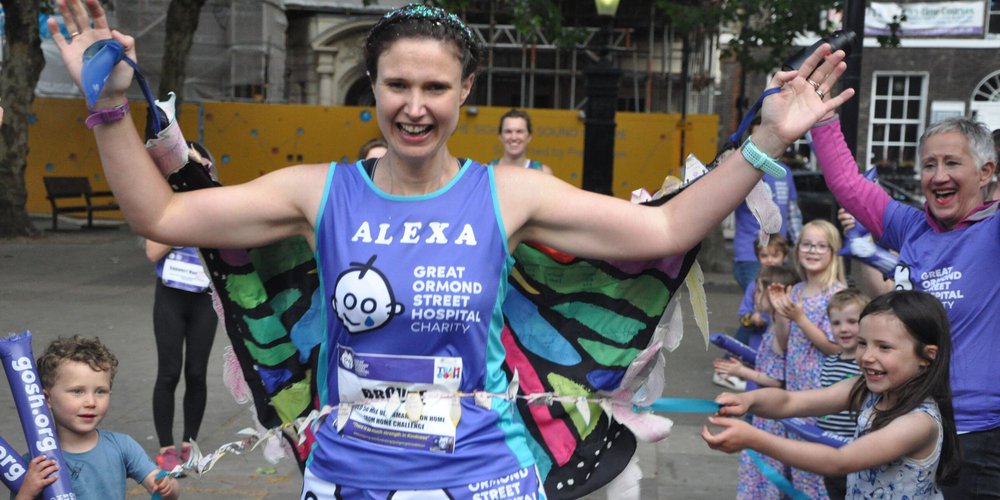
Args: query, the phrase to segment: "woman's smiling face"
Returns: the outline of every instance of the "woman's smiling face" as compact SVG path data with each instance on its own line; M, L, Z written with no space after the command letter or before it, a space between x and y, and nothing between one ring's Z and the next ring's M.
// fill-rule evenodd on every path
M455 44L426 38L403 38L393 43L378 57L378 78L373 86L379 127L389 145L389 155L394 155L407 162L419 162L434 157L447 142L457 126L460 106L469 95L474 77L461 78L462 68Z
M969 142L960 132L952 131L936 134L928 137L922 147L920 175L921 188L931 214L947 229L953 228L984 201L982 189L991 179L994 169L991 165L981 169L970 149Z

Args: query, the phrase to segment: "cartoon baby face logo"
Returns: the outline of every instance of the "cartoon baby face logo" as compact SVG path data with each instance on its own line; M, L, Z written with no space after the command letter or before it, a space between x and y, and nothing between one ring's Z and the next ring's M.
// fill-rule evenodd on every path
M378 256L372 256L366 264L352 262L350 267L337 277L332 300L332 306L338 317L351 334L356 334L371 331L384 326L395 316L404 312L404 305L396 302L391 286L384 274L372 265Z
M904 263L900 262L896 267L894 273L895 290L913 290L913 284L910 278L910 268Z

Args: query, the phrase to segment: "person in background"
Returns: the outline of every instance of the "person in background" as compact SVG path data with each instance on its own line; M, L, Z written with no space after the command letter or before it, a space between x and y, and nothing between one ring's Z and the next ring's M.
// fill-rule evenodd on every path
M176 247L145 239L145 252L148 259L155 264L157 278L154 295L153 326L157 357L157 374L152 397L153 420L160 448L156 459L158 466L165 470L170 470L190 457L190 443L197 439L207 403L207 371L218 322L211 295L211 282L205 271L198 249L190 246ZM173 432L175 410L175 393L182 374L184 378L183 423L180 449L176 445ZM212 156L199 142L188 142L188 158L205 166L212 176L216 177Z
M756 350L771 318L769 313L762 312L756 308L755 295L758 283L756 279L751 285L746 288L743 299L738 310L740 324L735 335L735 339L747 345ZM787 260L788 250L788 243L781 235L772 235L765 246L754 244L755 253L762 267L775 266L783 266ZM713 383L734 390L742 390L746 388L745 382L737 375L732 374L725 376L716 371L713 375Z
M373 138L365 143L359 150L358 159L361 160L366 160L374 158L380 158L386 154L387 150L387 144L382 138Z
M737 208L734 213L733 260L733 275L742 290L752 287L757 273L761 269L761 264L756 256L755 247L761 227L744 200ZM777 206L783 222L779 234L792 244L797 242L803 223L797 200L797 193L794 181L794 176L790 174L782 179L778 179L766 174L763 179L770 189L773 201ZM760 123L756 120L751 126L751 133Z
M165 470L170 470L190 457L191 441L197 439L207 402L207 372L218 321L212 302L210 282L204 271L198 249L191 247L173 247L146 239L145 250L147 258L155 264L158 279L155 286L153 313L153 328L157 353L157 373L152 396L153 420L160 448L156 460L158 466ZM180 450L176 445L173 432L175 409L175 391L183 373L184 378L183 423Z
M503 146L504 152L503 156L490 162L488 166L507 165L538 170L551 175L552 171L550 167L539 162L527 158L527 148L532 139L533 128L530 117L527 112L519 109L511 109L502 116L498 128L499 140Z
M840 353L827 356L823 359L820 377L820 386L825 388L850 378L860 375L860 369L856 360L860 319L861 313L871 300L855 288L848 288L835 293L831 298L827 308L831 330L837 343L841 349ZM816 421L818 428L828 431L848 440L853 440L857 421L847 410L842 412L821 417ZM846 497L846 476L824 476L824 483L831 499L840 499Z
M825 220L813 220L806 224L795 250L796 271L803 280L787 291L782 287L774 287L769 290L769 297L776 313L788 319L790 326L786 335L780 330L774 331L779 343L785 352L786 388L791 391L820 388L820 373L823 357L840 351L830 332L827 310L829 301L833 294L845 287L843 259L837 253L841 247L840 233L833 224ZM822 477L807 471L792 468L793 485L813 498L826 498L826 493Z

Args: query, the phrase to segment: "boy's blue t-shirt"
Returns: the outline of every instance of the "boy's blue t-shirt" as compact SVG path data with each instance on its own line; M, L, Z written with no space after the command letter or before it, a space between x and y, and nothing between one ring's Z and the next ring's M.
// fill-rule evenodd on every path
M126 496L126 477L131 478L140 484L152 472L158 468L138 443L130 435L109 431L98 430L99 436L97 445L87 452L79 453L62 452L71 477L72 488L78 500L124 500ZM26 462L32 458L27 455Z

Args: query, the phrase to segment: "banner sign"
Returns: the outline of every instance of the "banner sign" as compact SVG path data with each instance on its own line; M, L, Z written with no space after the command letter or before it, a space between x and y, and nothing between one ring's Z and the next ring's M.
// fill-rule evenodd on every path
M953 2L901 3L871 2L867 8L865 19L865 36L891 35L889 24L905 16L906 20L900 23L899 37L983 35L985 3L980 1L955 1Z

